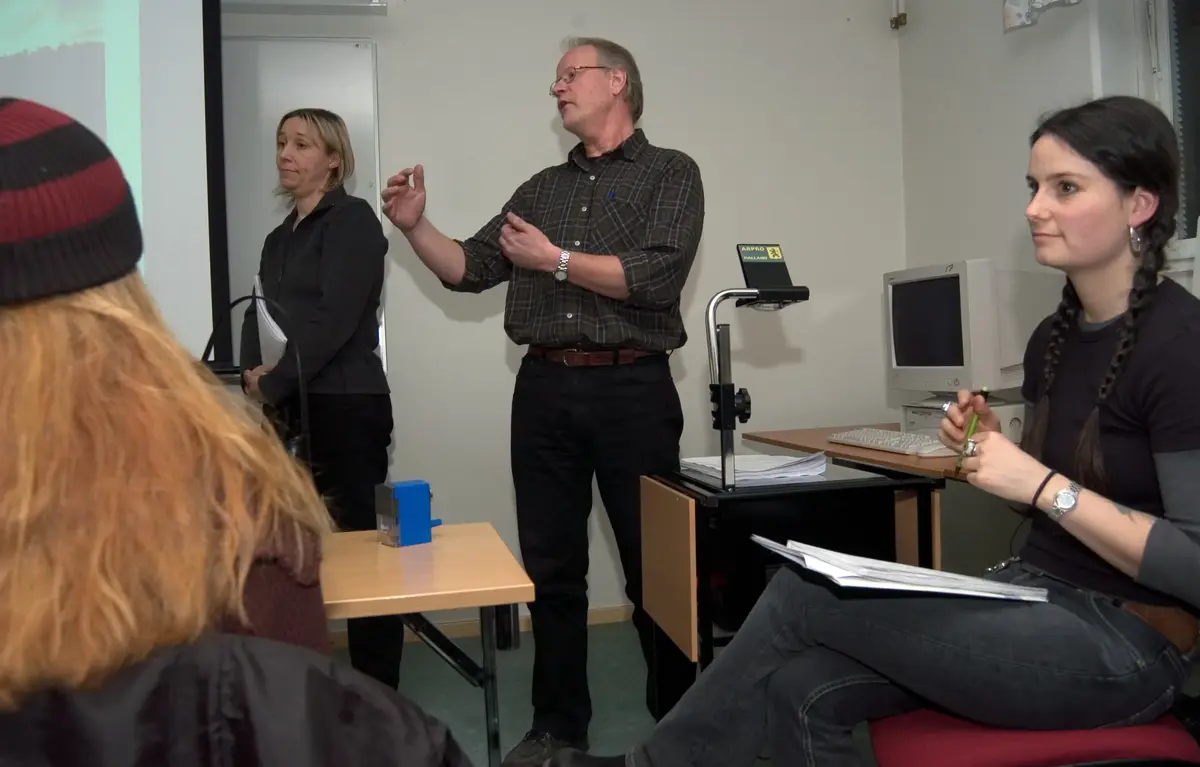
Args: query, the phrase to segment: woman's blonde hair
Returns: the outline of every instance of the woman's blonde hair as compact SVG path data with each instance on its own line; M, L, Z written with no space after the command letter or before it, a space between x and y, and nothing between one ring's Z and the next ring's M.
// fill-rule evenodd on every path
M291 111L282 116L277 126L276 137L282 132L284 124L289 120L295 118L303 120L309 128L315 132L328 154L338 157L338 164L331 169L324 190L329 191L348 182L352 178L355 171L355 159L348 129L343 119L337 114L328 110L317 108L299 108ZM290 198L291 193L281 187L276 190L277 195Z
M249 568L263 543L271 540L303 553L306 541L331 529L331 520L308 474L288 456L267 424L190 357L170 335L138 272L80 293L0 308L0 532L0 708L16 706L25 693L50 686L87 687L159 647L186 642L233 616L245 622L243 591Z

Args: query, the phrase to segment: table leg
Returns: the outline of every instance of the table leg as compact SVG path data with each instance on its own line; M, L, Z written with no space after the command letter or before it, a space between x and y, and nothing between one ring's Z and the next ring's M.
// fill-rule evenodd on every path
M656 624L653 626L652 651L648 669L646 696L647 708L656 722L662 720L694 682L696 677L696 666Z
M500 767L502 760L501 756L497 676L496 672L497 654L496 607L481 607L480 618L482 645L482 664L477 663L420 613L405 614L402 618L406 626L469 682L484 691L488 759L489 767Z
M711 508L698 505L696 511L695 539L697 628L698 632L699 654L698 663L701 670L705 669L713 662L715 651L713 613L711 557L715 523Z
M933 488L922 488L917 491L917 532L918 566L928 568L934 568L934 549L935 545L933 529Z
M501 767L501 752L496 658L497 652L496 629L496 607L481 607L480 614L482 649L482 685L485 701L486 729L489 767Z
M941 570L940 501L940 490L932 485L914 489L895 491L896 562Z

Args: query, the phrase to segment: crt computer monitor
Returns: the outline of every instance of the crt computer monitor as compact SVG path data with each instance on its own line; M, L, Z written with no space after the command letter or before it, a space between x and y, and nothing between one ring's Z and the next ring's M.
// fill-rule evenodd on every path
M998 269L990 259L971 259L952 263L906 269L884 274L889 362L888 385L896 390L950 393L963 389L978 390L985 386L994 391L1020 388L1023 380L1022 364L1026 343L1039 322L1054 311L1061 296L1063 277L1059 273L1041 270Z

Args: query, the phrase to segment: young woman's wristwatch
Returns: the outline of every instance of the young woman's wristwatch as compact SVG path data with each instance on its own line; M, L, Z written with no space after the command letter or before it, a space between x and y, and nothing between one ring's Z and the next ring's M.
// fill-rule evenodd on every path
M1068 487L1055 494L1051 508L1047 513L1050 518L1055 521L1059 521L1068 513L1076 507L1080 493L1082 489L1080 485L1074 481L1070 481Z

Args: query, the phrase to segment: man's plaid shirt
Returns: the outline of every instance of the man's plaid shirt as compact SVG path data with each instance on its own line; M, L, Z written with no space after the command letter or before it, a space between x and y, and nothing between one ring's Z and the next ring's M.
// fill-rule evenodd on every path
M687 340L680 310L681 293L694 260L703 229L704 194L698 165L684 152L652 146L639 129L618 148L599 158L587 158L580 144L573 149L565 163L542 170L519 187L497 216L471 238L461 242L467 259L464 279L451 290L478 293L508 281L504 329L515 343L558 348L599 349L629 348L650 351L671 351ZM552 274L514 267L499 250L500 231L510 210L543 232L553 244L569 251L618 256L624 269L630 297L622 302L555 279Z

